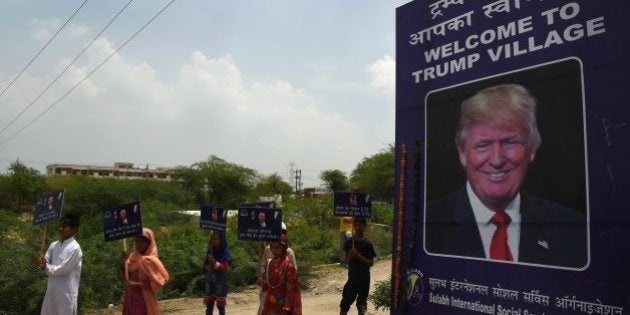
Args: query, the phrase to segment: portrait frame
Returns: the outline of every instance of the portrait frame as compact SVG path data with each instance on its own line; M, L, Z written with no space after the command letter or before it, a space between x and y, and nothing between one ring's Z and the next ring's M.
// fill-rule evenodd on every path
M579 270L587 268L590 262L590 251L588 185L588 169L583 68L581 60L575 57L570 57L494 75L428 92L425 99L425 132L424 213L424 236L423 247L426 254L430 255L482 260L488 260L484 258L461 256L429 251L426 244L427 223L427 205L464 186L467 180L466 173L460 163L455 138L459 122L461 102L479 91L492 86L503 84L518 84L525 87L536 100L536 113L538 129L542 138L542 142L533 162L529 164L528 172L520 190L572 209L585 217L585 228L587 257L586 262ZM537 266L574 270L576 268L561 266L532 264ZM522 262L513 262L517 264L531 264Z

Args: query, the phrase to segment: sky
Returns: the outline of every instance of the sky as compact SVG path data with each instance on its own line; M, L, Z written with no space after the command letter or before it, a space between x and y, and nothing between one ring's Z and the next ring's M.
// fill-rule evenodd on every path
M361 160L382 150L394 142L395 10L408 1L359 0L240 0L236 1L180 0L174 2L148 26L66 96L67 92L121 46L171 0L134 0L93 44L89 44L128 0L89 0L77 13L41 54L0 98L0 149L0 172L5 172L10 163L16 159L44 173L46 164L63 163L113 166L114 162L130 162L141 168L188 166L214 155L233 163L256 170L262 175L279 174L287 179L291 167L301 170L303 187L321 186L320 172L337 168L349 175ZM6 87L85 0L44 1L6 0L0 3L0 92ZM35 99L87 46L85 51L52 86Z

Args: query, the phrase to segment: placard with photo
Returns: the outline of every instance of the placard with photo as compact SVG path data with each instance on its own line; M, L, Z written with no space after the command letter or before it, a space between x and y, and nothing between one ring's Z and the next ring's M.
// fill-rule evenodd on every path
M142 221L141 206L139 201L121 205L105 211L103 212L105 241L112 241L142 234Z

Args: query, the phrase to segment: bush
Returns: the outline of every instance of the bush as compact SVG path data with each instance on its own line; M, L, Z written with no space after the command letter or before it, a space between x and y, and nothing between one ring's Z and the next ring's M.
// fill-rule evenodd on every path
M0 210L0 227L3 232L0 237L0 258L2 265L0 272L0 310L4 312L37 313L41 304L46 288L46 280L44 275L40 272L35 263L39 250L41 234L38 229L31 228L30 224L19 220L15 213Z
M122 246L120 241L110 242L104 242L102 235L95 235L85 238L78 235L77 240L81 246L83 254L82 268L79 297L79 307L85 309L98 308L106 306L109 304L118 304L122 302L123 292L124 288L119 273L122 265L121 256ZM80 226L80 231L85 229Z
M391 226L384 225L378 224L374 224L368 223L368 227L365 233L368 238L372 243L378 257L382 257L390 255L392 252L392 245L393 235Z
M372 217L370 218L370 222L388 225L392 225L393 221L393 204L384 202L378 202L376 201L372 203Z
M129 202L140 200L144 206L145 202L155 201L167 205L176 205L175 209L182 209L198 206L193 204L193 196L176 183L144 180L99 179L81 176L57 176L48 178L47 182L53 189L65 189L64 211L76 212L100 215L102 211Z
M375 284L375 289L371 292L369 296L369 300L373 303L377 311L381 309L385 310L389 310L391 305L391 279L389 280L377 281Z
M339 224L339 219L333 215L333 207L332 194L321 198L291 199L284 202L283 215L283 221L289 225L289 230L294 226L303 224L322 229L337 229ZM294 235L290 230L289 232L289 236Z

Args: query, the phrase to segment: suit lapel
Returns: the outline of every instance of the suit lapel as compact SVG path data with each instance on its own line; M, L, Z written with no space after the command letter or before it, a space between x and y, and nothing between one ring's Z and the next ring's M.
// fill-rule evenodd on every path
M481 238L475 217L467 195L465 187L457 192L455 199L455 209L453 213L452 219L456 226L455 232L456 242L453 243L457 245L456 252L461 253L466 256L485 258L485 255Z

